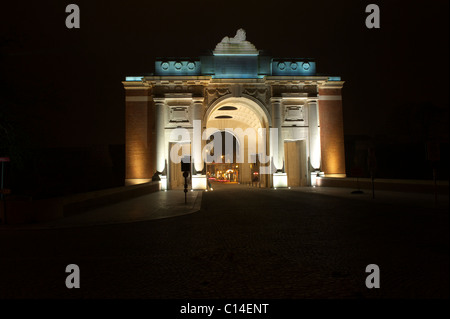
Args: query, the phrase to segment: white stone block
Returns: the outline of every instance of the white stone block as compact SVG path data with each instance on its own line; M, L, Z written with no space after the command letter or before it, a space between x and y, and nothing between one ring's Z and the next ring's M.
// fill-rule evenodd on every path
M160 190L165 191L163 190L167 190L167 176L165 176L161 175L160 178L161 179L160 182Z
M285 173L274 173L273 176L273 187L276 188L284 188L288 187L287 178L287 174Z
M192 189L197 190L205 190L207 187L207 182L206 175L196 175L192 176Z

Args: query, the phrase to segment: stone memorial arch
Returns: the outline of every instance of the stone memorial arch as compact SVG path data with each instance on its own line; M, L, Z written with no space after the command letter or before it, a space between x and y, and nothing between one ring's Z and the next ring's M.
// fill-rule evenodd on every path
M173 160L173 155L191 155L191 188L196 189L206 189L208 173L205 166L210 164L206 155L212 154L208 138L215 132L228 132L233 135L239 148L240 163L235 163L239 170L239 183L251 182L256 173L260 184L265 187L282 187L315 185L315 176L345 177L345 169L342 100L341 91L344 83L339 76L317 75L315 59L308 58L275 58L265 55L246 39L245 30L239 29L235 37L224 37L210 55L187 59L160 58L155 61L155 73L148 76L128 76L123 83L126 94L126 184L133 184L159 180L162 190L174 188L180 185L181 175L179 163ZM214 152L218 151L218 146L213 146ZM216 158L214 164L221 161Z

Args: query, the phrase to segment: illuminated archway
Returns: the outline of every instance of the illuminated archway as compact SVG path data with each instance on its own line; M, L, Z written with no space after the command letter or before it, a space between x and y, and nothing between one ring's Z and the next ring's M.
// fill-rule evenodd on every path
M251 183L253 179L253 174L259 174L259 165L269 165L269 137L270 117L265 106L258 101L250 97L235 97L228 95L217 100L209 106L204 116L204 121L209 134L214 131L226 131L230 133L235 137L240 148L238 152L238 161L231 163L234 170L238 165L240 177L239 181L243 183ZM262 182L263 185L269 185L269 178L264 176ZM266 161L260 162L261 154L266 155Z

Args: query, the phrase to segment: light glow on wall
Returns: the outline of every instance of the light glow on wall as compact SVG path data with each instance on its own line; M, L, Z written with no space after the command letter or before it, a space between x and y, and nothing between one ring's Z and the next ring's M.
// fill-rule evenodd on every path
M126 81L142 81L143 76L127 76L126 79Z
M265 75L256 75L248 73L230 73L225 76L223 75L217 75L219 76L213 75L212 78L261 78L261 79L265 77Z
M141 178L145 177L146 173L146 161L144 157L135 155L126 159L131 163L128 178L138 179ZM142 152L142 147L136 147L132 149L133 152L140 153Z
M215 53L212 55L217 56L257 56L260 54L240 54L236 53L232 54L219 53Z
M328 81L341 81L341 77L339 76L330 76L332 77L328 77Z

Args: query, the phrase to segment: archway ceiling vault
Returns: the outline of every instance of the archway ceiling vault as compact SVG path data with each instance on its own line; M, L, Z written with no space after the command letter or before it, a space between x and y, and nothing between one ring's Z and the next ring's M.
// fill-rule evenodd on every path
M233 104L232 106L236 108L236 110L220 110L220 107L212 112L209 116L207 127L215 127L219 129L232 128L240 127L244 129L249 127L257 129L262 127L261 122L257 115L253 110L246 106L241 104ZM216 118L221 116L231 116L231 119L218 119Z

